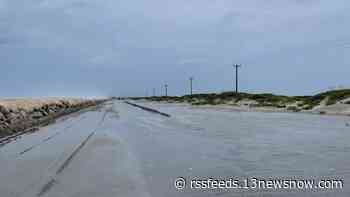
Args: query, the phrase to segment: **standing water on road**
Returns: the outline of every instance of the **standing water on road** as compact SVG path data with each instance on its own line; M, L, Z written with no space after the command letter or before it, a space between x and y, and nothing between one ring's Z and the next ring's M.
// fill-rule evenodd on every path
M180 177L187 181L182 193L174 193L173 196L231 196L259 196L263 194L267 196L350 196L349 190L346 184L350 177L350 129L346 124L350 117L286 113L241 112L225 110L203 109L195 109L187 106L172 104L144 104L173 115L171 119L163 119L146 117L142 119L149 130L145 130L145 136L151 135L149 144L140 149L140 155L147 161L153 163L153 167L145 167L150 175L159 174L159 176ZM299 188L291 189L245 188L255 186L256 180L261 180L262 188L267 180L287 180L314 181L315 185L322 180L337 181L341 181L343 188L323 189L303 189ZM240 186L245 187L238 189L202 189L202 187L208 186L208 182L201 182L196 180L208 180L208 178L220 180L226 180L232 178L240 181ZM159 190L158 184L165 188L166 179L152 182L155 191ZM156 156L161 158L157 163L151 160ZM159 127L159 133L154 129Z
M22 196L69 197L110 197L115 196L134 197L221 196L225 197L240 196L350 196L350 190L347 183L350 178L350 129L346 124L348 117L285 113L240 112L236 111L192 108L185 105L144 103L140 104L172 115L167 117L140 109L114 100L98 110L90 111L43 128L36 133L28 135L8 144L0 149L0 162L3 169L0 173L0 191L2 197ZM280 182L284 188L277 188Z

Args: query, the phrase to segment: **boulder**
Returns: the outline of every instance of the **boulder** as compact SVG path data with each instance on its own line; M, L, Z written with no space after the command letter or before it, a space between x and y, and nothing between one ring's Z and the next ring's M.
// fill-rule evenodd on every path
M55 113L55 109L51 107L49 108L48 108L47 112L48 114L52 114Z
M8 116L6 115L10 113L8 109L0 105L0 113L2 113L5 117Z
M19 113L20 118L22 119L26 119L27 115L27 112L24 110L20 110Z
M4 126L0 124L0 138L4 135L6 135L4 133L6 132L6 128Z
M39 111L41 112L43 116L47 116L48 114L48 112L46 110L42 109Z
M0 112L0 122L3 121L5 121L6 117L3 115L4 114Z
M14 123L20 120L21 119L21 115L18 113L12 113L14 112L7 114L6 121L7 122L10 124Z
M31 113L30 117L33 119L39 119L43 117L43 114L39 111L35 111Z

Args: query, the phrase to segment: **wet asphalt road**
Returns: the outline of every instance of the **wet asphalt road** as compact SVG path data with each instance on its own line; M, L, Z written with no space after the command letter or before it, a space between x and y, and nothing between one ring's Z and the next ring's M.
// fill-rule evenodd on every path
M134 197L197 196L350 196L350 190L347 184L350 179L350 127L346 127L346 122L350 122L349 117L324 116L301 114L242 112L235 112L226 110L196 109L184 105L140 103L173 115L168 118L139 109L115 100L96 110L91 110L60 119L55 124L44 127L35 133L24 135L12 142L0 147L0 197L33 197L37 196L58 197L113 197L117 196ZM207 177L217 178L234 177L240 180L255 177L262 179L276 178L295 179L343 179L344 189L322 190L254 190L240 189L218 190L196 190L187 188L179 191L175 189L174 180L178 177L183 177L188 180L196 178L201 179Z

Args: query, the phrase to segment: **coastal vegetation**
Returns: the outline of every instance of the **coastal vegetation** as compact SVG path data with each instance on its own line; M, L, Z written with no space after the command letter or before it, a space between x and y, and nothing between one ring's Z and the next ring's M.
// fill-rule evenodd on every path
M257 94L249 93L242 93L228 92L216 93L198 94L179 96L167 96L155 97L136 97L130 98L137 100L141 99L145 99L151 101L161 102L182 103L187 103L198 106L205 105L223 105L242 106L258 108L261 107L268 107L281 109L289 111L305 111L312 110L319 106L330 106L338 103L350 105L350 100L346 100L350 97L350 89L343 89L341 90L334 90L325 92L310 96L293 96L277 95L270 93Z

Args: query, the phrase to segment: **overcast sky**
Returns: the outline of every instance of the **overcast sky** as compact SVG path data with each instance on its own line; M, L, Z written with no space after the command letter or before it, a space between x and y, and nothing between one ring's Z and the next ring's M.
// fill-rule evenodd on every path
M244 65L240 70L241 90L253 92L269 92L293 95L312 94L333 86L350 86L350 0L166 0L0 0L0 96L6 97L21 96L61 96L145 95L147 89L150 95L155 87L159 93L162 84L169 83L169 94L181 94L188 93L189 76L195 76L194 87L197 92L233 90L233 63Z

